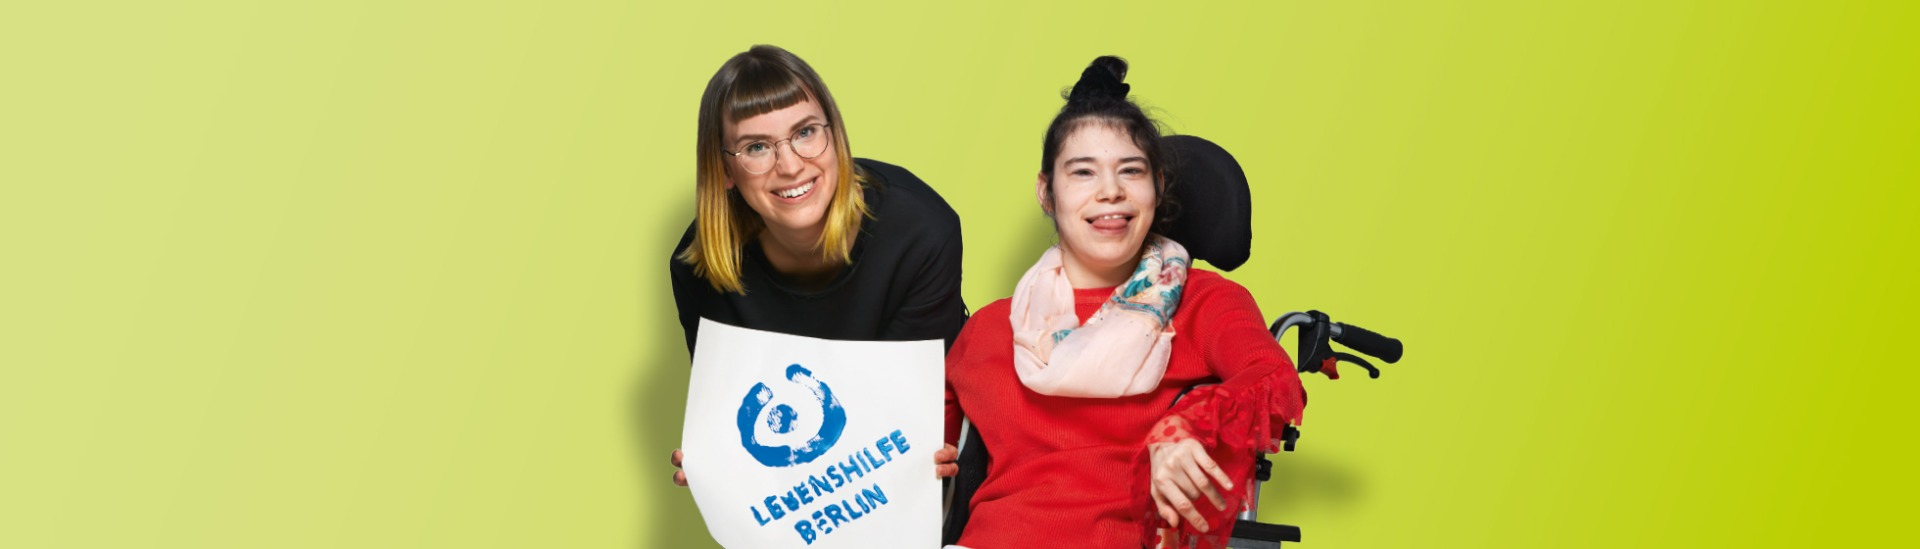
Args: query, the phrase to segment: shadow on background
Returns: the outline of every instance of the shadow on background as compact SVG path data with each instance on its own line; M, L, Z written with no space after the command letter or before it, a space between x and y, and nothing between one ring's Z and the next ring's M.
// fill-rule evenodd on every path
M671 484L670 452L679 447L691 364L666 275L670 252L640 258L641 269L658 269L660 283L640 289L639 315L646 332L637 334L639 355L631 393L630 419L633 436L642 506L650 516L636 522L642 530L637 537L640 547L699 547L714 546L688 490ZM640 238L647 239L671 239L653 250L671 248L691 220L668 215ZM691 189L690 182L680 188Z
M1295 510L1309 509L1339 512L1358 507L1367 494L1363 476L1356 465L1338 462L1328 455L1305 451L1280 452L1268 457L1273 461L1272 480L1261 487L1260 518L1263 522L1298 525Z

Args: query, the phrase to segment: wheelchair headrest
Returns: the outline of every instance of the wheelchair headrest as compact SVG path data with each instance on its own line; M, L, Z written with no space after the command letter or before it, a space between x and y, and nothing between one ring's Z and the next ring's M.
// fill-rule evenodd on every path
M1232 155L1218 145L1199 137L1187 135L1174 135L1163 137L1162 143L1169 153L1169 193L1180 208L1166 236L1183 245L1195 259L1203 259L1219 269L1231 271L1245 263L1250 256L1251 236L1251 203L1249 185L1245 173Z

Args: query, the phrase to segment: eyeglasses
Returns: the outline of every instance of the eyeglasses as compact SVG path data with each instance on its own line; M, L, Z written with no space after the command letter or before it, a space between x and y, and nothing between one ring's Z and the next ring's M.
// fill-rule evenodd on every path
M774 167L776 160L777 146L783 142L787 143L794 154L801 158L808 159L815 158L824 153L832 140L828 124L817 123L805 126L797 130L787 139L772 142L758 141L747 144L738 151L722 151L739 160L741 167L751 174L758 175L766 173Z

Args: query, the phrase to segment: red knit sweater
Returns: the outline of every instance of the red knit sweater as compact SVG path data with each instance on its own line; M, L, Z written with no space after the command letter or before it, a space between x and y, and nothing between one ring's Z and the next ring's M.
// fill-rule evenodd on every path
M1249 487L1255 450L1270 451L1284 424L1298 422L1306 397L1290 360L1271 335L1251 295L1243 287L1212 272L1192 268L1180 304L1171 320L1175 333L1169 366L1158 388L1145 394L1112 399L1045 396L1024 387L1015 371L1008 299L998 300L973 314L947 357L946 430L948 443L956 443L963 414L979 430L991 456L987 477L971 502L971 516L959 544L976 549L1043 547L1133 548L1154 542L1153 532L1164 524L1153 511L1148 491L1144 445L1158 422L1172 413L1181 417L1240 488ZM1206 538L1220 546L1245 495L1244 490L1222 491L1229 500L1227 509L1212 509L1203 497L1196 503L1214 527ZM1113 288L1075 290L1077 314L1084 323L1113 292ZM1190 393L1174 405L1181 389L1206 383L1219 383Z

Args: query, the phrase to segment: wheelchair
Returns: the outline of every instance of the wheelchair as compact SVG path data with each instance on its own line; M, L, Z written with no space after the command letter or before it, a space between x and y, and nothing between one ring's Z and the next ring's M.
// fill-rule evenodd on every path
M1176 218L1167 236L1185 245L1194 259L1203 259L1220 270L1230 271L1244 264L1251 253L1251 192L1244 173L1232 155L1214 143L1195 136L1177 135L1162 139L1171 157L1169 172L1175 183L1168 191L1176 203L1189 212L1207 212L1207 216L1185 215ZM1335 322L1324 312L1310 311L1283 314L1269 328L1277 340L1290 330L1299 329L1294 358L1298 374L1319 373L1338 380L1337 363L1347 362L1365 369L1371 378L1379 378L1381 371L1360 355L1334 350L1331 343L1338 343L1362 355L1391 364L1402 358L1403 346L1400 341L1354 325ZM946 517L943 524L942 545L955 544L968 521L970 502L986 475L990 454L978 430L963 422L957 474L948 488ZM1264 455L1257 457L1251 495L1238 515L1227 546L1232 549L1279 549L1283 542L1302 542L1299 526L1257 522L1259 484L1271 479L1272 462ZM1287 425L1279 442L1283 451L1294 451L1301 430Z

